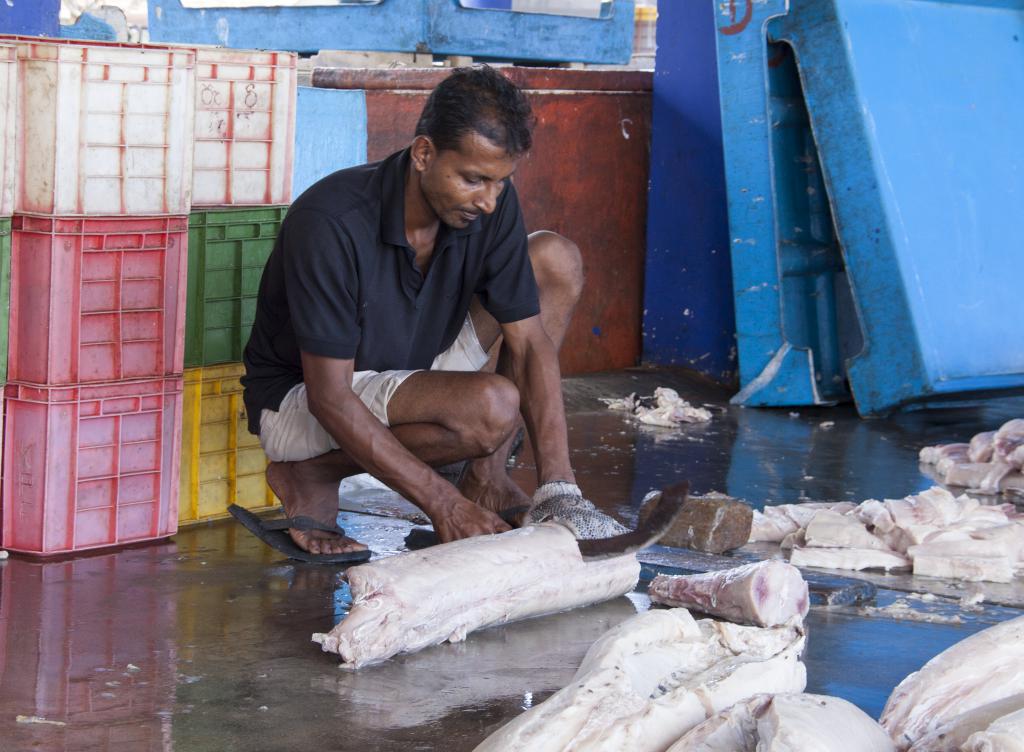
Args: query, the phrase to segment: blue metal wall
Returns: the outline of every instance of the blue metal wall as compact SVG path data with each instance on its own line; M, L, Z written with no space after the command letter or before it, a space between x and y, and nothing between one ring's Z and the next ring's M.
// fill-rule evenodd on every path
M694 1L662 3L659 8L656 69L654 78L651 169L648 216L643 357L646 363L687 365L724 384L736 380L735 326L733 311L726 197L716 59L714 4L709 0Z
M367 162L367 118L365 92L360 90L342 90L299 87L297 101L295 150L293 172L293 195L297 197L316 181L337 170Z
M3 0L0 4L0 33L11 34L38 35L57 37L59 33L59 16L60 0Z

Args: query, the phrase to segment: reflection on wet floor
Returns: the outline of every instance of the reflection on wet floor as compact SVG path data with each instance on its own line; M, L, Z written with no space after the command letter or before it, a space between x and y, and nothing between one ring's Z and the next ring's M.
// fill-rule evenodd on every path
M329 628L347 612L349 595L338 569L291 564L230 522L189 528L169 542L46 564L15 558L0 564L0 750L208 751L305 749L470 750L495 728L568 682L588 645L603 632L650 603L641 593L589 608L474 633L465 643L435 647L356 672L344 671L308 637ZM637 371L569 380L567 387L574 461L582 485L593 500L625 518L634 518L644 492L687 477L698 492L716 489L755 503L902 495L931 485L917 467L916 450L924 444L964 439L1024 412L1024 400L900 416L886 421L862 422L847 408L798 412L726 408L722 392L674 373ZM1019 611L989 607L953 623L901 621L848 608L813 610L808 621L808 690L845 696L876 717L893 685L932 656L972 632ZM692 401L716 404L713 423L668 430L639 427L604 409L593 397L652 392L657 385L673 386ZM399 550L411 523L401 518L343 513L341 523L382 555ZM529 488L532 461L527 450L512 473ZM908 595L882 590L876 608ZM952 601L944 601L935 612L948 617Z

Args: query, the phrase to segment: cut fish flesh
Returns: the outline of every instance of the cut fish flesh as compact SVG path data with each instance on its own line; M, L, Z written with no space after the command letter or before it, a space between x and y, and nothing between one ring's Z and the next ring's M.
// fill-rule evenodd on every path
M1011 456L1015 455L1017 449L1024 446L1024 419L1015 419L1009 421L999 428L993 439L993 455L995 460L1010 461ZM1015 469L1021 469L1021 464L1016 464Z
M996 431L989 431L976 434L970 441L968 454L969 462L974 463L986 463L992 460Z
M881 722L901 751L907 749L918 740L961 714L1024 691L1024 616L988 628L957 643L930 660L918 671L911 674L900 683L889 697L881 717Z
M688 608L735 622L767 627L785 624L793 620L801 621L806 616L809 606L808 586L797 568L779 560L767 560L731 569L694 575L674 576L658 575L649 586L649 594L655 602L671 606Z
M340 654L343 668L357 668L432 645L463 640L468 633L489 626L592 604L625 594L635 588L641 568L634 555L585 562L580 555L575 536L561 524L549 523L529 526L498 535L476 537L398 555L351 568L346 573L352 592L352 611L329 633L312 635L325 651Z
M798 504L786 504L767 506L761 511L755 510L750 542L780 542L789 534L805 527L819 510L829 510L844 514L855 509L856 505L850 502L807 502Z
M829 510L823 510L816 513L807 526L804 533L806 546L828 548L853 548L876 549L884 551L890 550L886 543L869 532L864 524L853 515L845 515Z
M979 707L956 716L951 720L918 739L910 748L910 752L959 752L972 734L988 729L991 724L1004 716L1024 708L1024 694L1016 694Z
M743 703L738 704L691 730L670 747L668 752L811 752L891 752L895 747L883 728L860 709L841 698L811 694L778 694L773 696L759 695Z
M821 548L806 548L793 548L789 562L795 566L806 566L837 569L859 570L870 569L907 569L911 567L911 561L903 555L893 551L884 551L875 549Z
M1019 710L994 721L986 730L973 733L962 748L963 752L1024 752L1024 710Z
M982 581L1007 583L1012 581L1014 573L1013 563L1006 556L983 556L936 554L926 545L911 548L914 575L954 579L972 582Z
M806 681L805 669L799 658L805 640L801 629L791 626L762 629L709 620L696 621L685 609L647 611L627 620L593 643L571 684L496 731L475 749L480 752L515 750L519 752L589 752L597 750L643 752L662 752L683 734L708 717L755 694L802 691Z
M969 443L953 443L948 444L925 447L920 450L919 457L920 462L927 464L936 464L941 461L953 457L963 457L962 461L966 461L970 448Z

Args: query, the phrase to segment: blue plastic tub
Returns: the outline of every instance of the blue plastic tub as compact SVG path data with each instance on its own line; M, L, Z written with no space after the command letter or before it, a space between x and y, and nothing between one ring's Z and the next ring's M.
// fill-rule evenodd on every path
M1024 0L804 0L756 2L736 0L722 8L719 38L720 70L745 70L747 118L770 117L771 109L749 104L766 98L770 48L783 42L794 54L835 228L863 342L852 348L845 371L861 415L883 414L903 405L1024 389L1024 342L1019 323L1024 317L1024 296L1017 290L1024 262L1024 81ZM728 125L726 129L731 222L765 210L737 203L733 180L765 172L763 152L745 154L735 137L730 161ZM765 231L748 237L734 232L733 268L761 265L761 284L777 284L779 276L766 276ZM763 344L781 370L788 365L787 341ZM778 197L759 193L769 208L756 227L762 231L780 211ZM729 114L723 97L723 120L737 123L737 113ZM769 149L769 160L786 159L787 154ZM755 263L741 263L748 244ZM785 268L784 253L774 253L778 268ZM737 57L760 46L761 56ZM764 318L780 316L765 307Z

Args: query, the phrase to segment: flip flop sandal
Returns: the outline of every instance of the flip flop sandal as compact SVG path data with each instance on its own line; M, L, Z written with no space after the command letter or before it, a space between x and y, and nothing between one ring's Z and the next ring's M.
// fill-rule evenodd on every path
M310 563L335 564L364 562L372 557L371 550L362 550L331 554L313 554L303 550L293 541L287 531L292 528L305 531L316 530L335 533L340 536L346 536L344 529L335 524L325 524L306 516L267 520L262 519L245 508L232 504L227 510L250 532L272 548L295 560Z

